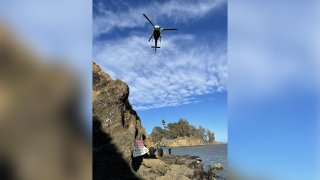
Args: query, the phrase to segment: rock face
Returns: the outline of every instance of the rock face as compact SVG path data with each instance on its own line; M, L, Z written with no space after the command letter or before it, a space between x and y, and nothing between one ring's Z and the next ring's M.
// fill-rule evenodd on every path
M168 139L164 138L160 143L161 146L173 147L188 146L193 146L204 145L208 144L208 143L200 139L199 139L192 137L188 137L184 136L186 137L179 137L175 139Z
M134 149L134 141L136 136L146 136L145 129L141 126L141 121L136 112L132 108L128 100L129 92L129 86L122 81L118 80L112 80L109 75L102 71L97 64L93 63L92 69L93 75L93 116L94 130L93 134L94 174L95 179L99 179L101 174L101 179L106 179L104 178L123 174L123 172L119 172L116 170L111 171L109 167L111 166L118 165L119 161L123 162L123 168L128 170L130 173L130 166L132 159L131 155ZM109 146L105 146L106 142ZM130 174L126 175L130 177Z
M16 38L7 27L0 22L0 136L0 179L49 180L84 180L92 178L91 145L81 123L84 122L78 110L80 109L79 104L81 98L76 76L73 72L62 64L58 63L54 65L46 62L53 62L40 56L23 42Z
M138 174L142 177L146 179L166 180L173 179L189 179L194 177L194 170L190 168L185 165L171 164L175 162L170 161L169 163L161 160L159 159L144 159L142 164L138 172Z

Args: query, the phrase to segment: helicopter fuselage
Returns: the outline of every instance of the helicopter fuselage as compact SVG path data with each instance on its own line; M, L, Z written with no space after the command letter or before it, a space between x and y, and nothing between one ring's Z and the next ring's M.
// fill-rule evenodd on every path
M161 31L160 27L156 25L153 30L153 36L156 41L158 40L161 35Z

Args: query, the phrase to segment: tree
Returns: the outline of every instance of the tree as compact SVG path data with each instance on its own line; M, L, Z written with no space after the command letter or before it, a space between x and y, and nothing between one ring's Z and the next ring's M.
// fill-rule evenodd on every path
M211 143L215 142L215 138L214 133L214 132L211 133L211 137L209 139L209 143Z
M208 129L207 128L207 133L208 141L209 143L213 143L215 140L214 133L212 132Z
M166 123L164 119L162 119L162 124L164 129L168 128L166 127Z
M192 128L188 121L185 119L180 119L178 122L179 127L181 128L180 132L180 136L187 136L189 137L193 135Z
M174 139L178 137L183 137L185 136L190 137L194 137L198 139L201 139L207 142L213 143L215 140L214 133L212 132L208 129L206 129L201 126L200 125L198 129L194 126L189 124L189 122L185 119L181 119L176 123L170 123L166 124L165 120L162 120L162 124L164 128L159 127L161 126L156 126L153 130L151 134L151 137L154 143L155 143L162 140L163 138Z
M162 127L157 126L155 127L154 127L152 132L150 136L153 142L157 142L162 140L162 139L165 135L166 133L164 132L166 131L161 128Z
M199 128L197 130L197 137L200 139L206 140L205 136L206 130L206 129L201 126L199 126Z
M177 126L179 125L176 123L169 123L167 127L168 127L168 138L173 139L178 137L181 136L181 128Z

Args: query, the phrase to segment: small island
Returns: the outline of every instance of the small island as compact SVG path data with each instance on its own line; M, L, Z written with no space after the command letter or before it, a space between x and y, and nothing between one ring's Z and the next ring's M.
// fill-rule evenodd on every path
M162 120L162 122L163 128L159 126L154 127L150 136L151 141L157 146L173 147L188 146L197 146L202 145L215 144L216 143L214 135L214 132L211 131L200 126L198 128L188 123L187 119L185 119L181 118L178 122L166 124L165 120Z

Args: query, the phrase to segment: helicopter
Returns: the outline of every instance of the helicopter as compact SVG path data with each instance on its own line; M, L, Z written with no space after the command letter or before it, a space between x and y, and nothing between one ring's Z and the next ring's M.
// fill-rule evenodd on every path
M151 37L149 39L149 43L150 41L153 37L155 41L155 45L154 46L150 46L155 49L155 53L156 53L156 49L161 47L157 46L157 42L159 38L160 42L161 42L161 35L162 31L171 30L179 30L176 28L162 28L158 25L154 25L152 21L144 14L143 15L149 22L153 27L153 31Z

